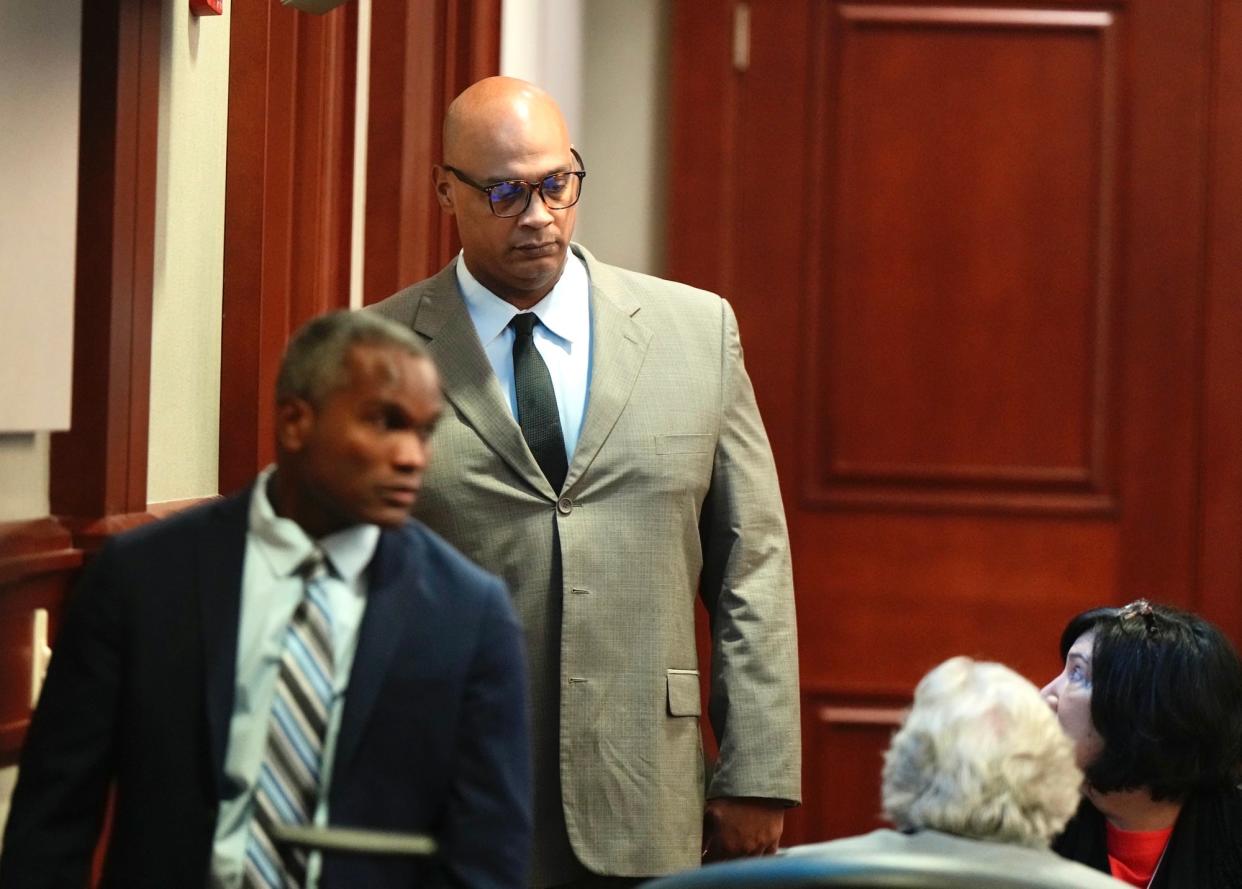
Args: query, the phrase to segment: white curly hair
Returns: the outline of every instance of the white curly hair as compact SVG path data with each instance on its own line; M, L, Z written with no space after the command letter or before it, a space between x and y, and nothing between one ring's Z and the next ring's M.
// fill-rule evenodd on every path
M917 686L912 708L885 755L882 788L884 814L901 830L931 829L963 837L1046 848L1073 814L1079 802L1083 775L1074 762L1073 745L1033 684L1002 664L955 657L932 669Z

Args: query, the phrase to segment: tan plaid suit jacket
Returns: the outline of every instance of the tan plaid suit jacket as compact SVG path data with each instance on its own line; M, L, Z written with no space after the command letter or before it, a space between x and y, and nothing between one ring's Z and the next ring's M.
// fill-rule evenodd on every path
M531 672L536 784L535 885L551 885L579 875L569 850L594 873L629 876L661 874L699 863L704 796L752 796L800 800L800 738L795 618L787 534L773 460L743 361L735 316L717 295L602 264L576 244L591 280L592 366L587 411L561 496L552 490L532 457L485 355L456 284L454 265L374 306L379 313L411 327L425 340L440 370L447 402L419 503L418 517L509 585L526 630ZM721 754L706 782L699 727L700 695L693 601L699 590L712 620L710 711Z

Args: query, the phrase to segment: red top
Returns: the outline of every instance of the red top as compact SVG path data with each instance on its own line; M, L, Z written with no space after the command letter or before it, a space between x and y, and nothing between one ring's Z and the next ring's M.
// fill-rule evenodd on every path
M1148 886L1157 868L1173 829L1172 825L1162 830L1142 831L1128 831L1117 828L1106 821L1106 840L1109 863L1112 877L1142 889Z

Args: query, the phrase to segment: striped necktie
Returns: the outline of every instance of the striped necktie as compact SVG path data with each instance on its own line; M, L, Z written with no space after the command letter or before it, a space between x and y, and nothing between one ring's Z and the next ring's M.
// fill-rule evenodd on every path
M331 619L324 583L328 571L323 553L316 549L299 570L305 581L305 594L293 615L287 631L268 728L266 747L257 783L244 863L243 889L302 889L306 882L307 852L299 848L277 848L271 828L276 823L310 824L319 796L322 752L333 691L333 669Z

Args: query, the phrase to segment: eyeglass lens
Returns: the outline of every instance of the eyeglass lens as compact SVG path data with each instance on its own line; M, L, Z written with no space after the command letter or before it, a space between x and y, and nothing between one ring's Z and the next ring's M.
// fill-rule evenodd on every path
M532 187L529 183L520 181L505 181L493 185L489 191L489 198L492 210L498 217L508 217L520 215L526 210L532 195ZM578 199L580 188L580 177L569 171L546 176L539 184L539 190L546 205L552 209L565 209L575 204Z

